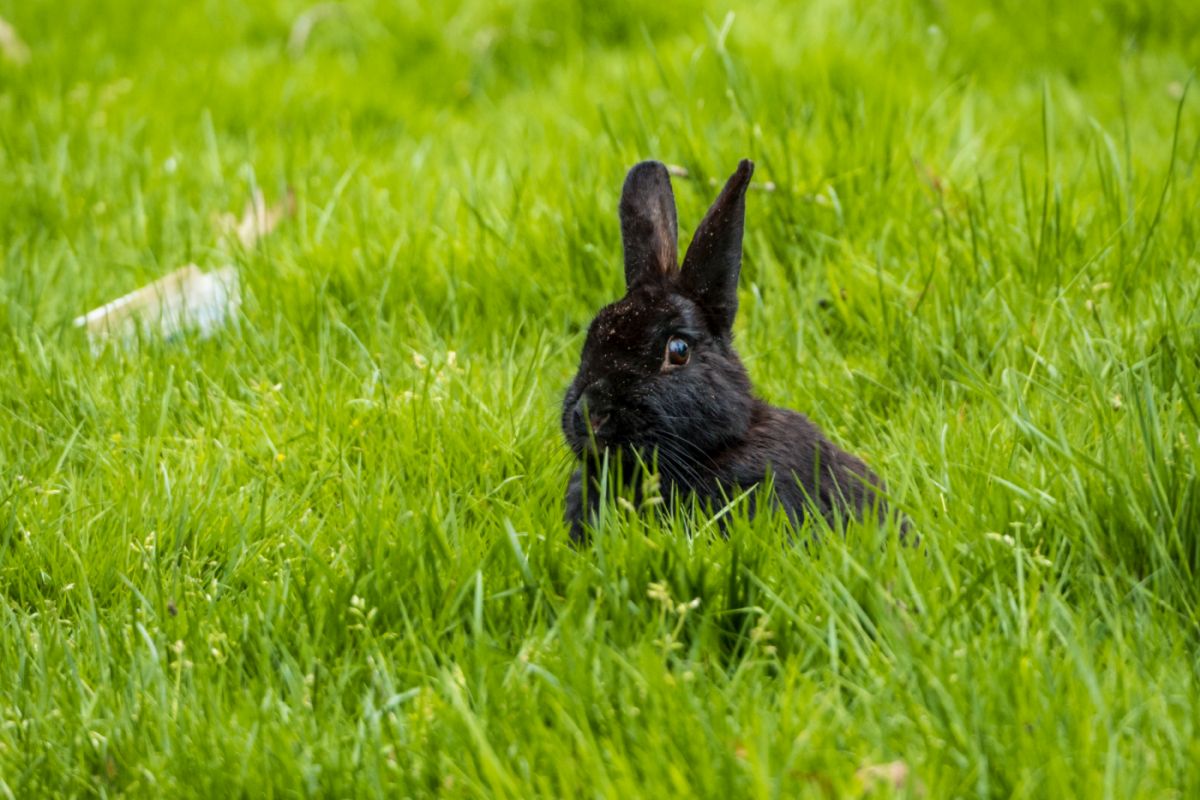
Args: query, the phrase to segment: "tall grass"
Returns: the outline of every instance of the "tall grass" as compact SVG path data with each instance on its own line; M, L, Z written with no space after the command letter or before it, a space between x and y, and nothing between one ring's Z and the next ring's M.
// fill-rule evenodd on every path
M330 7L301 41L292 34L305 3L0 2L33 55L26 66L0 60L0 667L0 795L667 796L1191 797L1200 793L1200 181L1200 112L1190 78L1200 58L1200 11L1185 2L1020 3L714 3L352 2ZM802 410L879 471L922 539L920 548L898 548L894 529L855 525L808 548L790 543L780 519L734 512L727 539L612 507L592 546L573 550L560 517L569 456L557 430L558 404L592 313L621 292L616 201L625 168L647 156L687 167L676 187L683 229L691 231L722 179L744 155L776 189L751 193L737 343L763 397ZM186 263L237 265L247 297L238 321L212 341L144 342L93 358L71 318ZM298 215L250 251L221 240L212 217L292 186ZM860 768L899 759L910 769L903 787L873 783Z

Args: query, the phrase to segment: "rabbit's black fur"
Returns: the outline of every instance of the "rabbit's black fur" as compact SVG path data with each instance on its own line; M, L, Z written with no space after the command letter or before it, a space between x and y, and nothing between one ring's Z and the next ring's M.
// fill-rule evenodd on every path
M580 462L568 485L565 510L573 539L582 540L600 500L600 475L605 453L612 474L635 477L642 463L657 465L664 497L672 501L692 495L716 508L772 475L776 501L797 524L811 507L825 515L859 515L875 502L879 478L859 459L835 446L802 414L768 405L754 396L748 376L731 343L736 308L747 190L753 170L752 162L743 159L698 228L680 269L678 265L676 211L668 170L659 162L647 161L634 166L625 180L620 207L627 291L622 299L602 309L588 330L579 371L564 399L562 426L568 443ZM667 347L686 351L685 363L674 363Z

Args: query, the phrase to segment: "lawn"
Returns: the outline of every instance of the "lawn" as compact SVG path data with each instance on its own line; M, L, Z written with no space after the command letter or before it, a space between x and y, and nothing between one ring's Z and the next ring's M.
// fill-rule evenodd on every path
M27 46L0 51L0 797L77 796L817 797L1200 797L1200 180L1200 5L1182 0L889 2L601 3L544 0L175 2L0 0L0 12ZM683 513L662 519L610 504L591 545L572 548L561 515L571 461L557 419L590 318L623 291L617 200L627 168L648 156L675 165L682 245L740 157L754 158L736 341L761 396L807 415L879 472L921 541L902 548L894 524L792 535L779 517L730 509L727 539ZM145 338L94 354L72 318L187 264L238 269L245 299L234 321L213 337ZM292 189L296 213L249 247L221 230L258 190L271 202Z

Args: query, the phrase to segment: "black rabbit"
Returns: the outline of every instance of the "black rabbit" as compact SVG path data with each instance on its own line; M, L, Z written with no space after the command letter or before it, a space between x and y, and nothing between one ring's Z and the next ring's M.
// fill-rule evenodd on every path
M754 164L743 159L699 226L682 262L678 267L676 210L669 174L663 163L648 160L633 167L625 180L620 206L626 285L625 297L601 310L588 331L577 376L564 397L562 426L568 443L580 462L568 485L565 509L573 540L582 541L599 503L602 464L629 480L646 464L657 465L663 497L672 502L692 495L716 508L772 475L776 501L797 524L811 507L827 517L860 515L872 507L882 514L881 482L863 461L835 446L805 415L771 406L755 397L745 370L731 344L741 260L746 194Z

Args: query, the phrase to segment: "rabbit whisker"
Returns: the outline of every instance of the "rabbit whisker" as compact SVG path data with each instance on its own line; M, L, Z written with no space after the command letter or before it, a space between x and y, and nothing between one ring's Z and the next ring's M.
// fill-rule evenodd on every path
M670 469L682 473L682 477L690 484L698 485L705 482L700 470L711 474L711 471L684 451L680 450L668 440L659 444L659 451L663 458L664 464Z
M659 436L666 437L668 441L672 441L681 445L685 452L697 466L704 466L700 461L700 456L707 464L710 471L716 472L717 465L710 456L702 451L696 449L693 443L685 437L679 434L669 431L664 430L657 432Z

